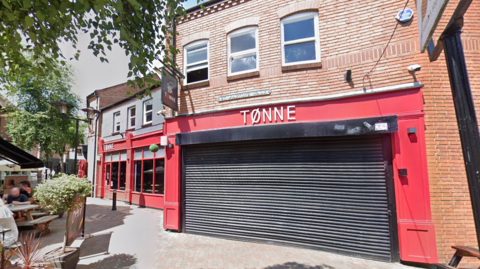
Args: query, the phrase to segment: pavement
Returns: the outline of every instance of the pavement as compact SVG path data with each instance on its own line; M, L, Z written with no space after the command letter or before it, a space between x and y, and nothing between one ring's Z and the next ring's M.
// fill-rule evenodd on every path
M111 201L94 198L88 198L87 205L86 233L93 237L85 239L77 239L72 246L81 246L81 257L77 269L108 269L127 268L131 269L170 268L230 268L301 269L348 269L352 268L361 269L402 269L415 268L397 263L387 263L350 257L314 250L224 239L166 231L162 227L164 213L160 210L143 208L118 201L116 211L111 211ZM65 227L66 215L62 218L55 220L50 226L52 233L43 238L43 254L61 246Z

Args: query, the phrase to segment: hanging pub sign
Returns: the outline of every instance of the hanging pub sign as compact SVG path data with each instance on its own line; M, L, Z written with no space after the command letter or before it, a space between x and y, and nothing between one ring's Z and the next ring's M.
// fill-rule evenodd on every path
M162 73L161 85L162 97L162 104L176 111L178 110L178 83L177 79L164 68L163 68L161 73Z

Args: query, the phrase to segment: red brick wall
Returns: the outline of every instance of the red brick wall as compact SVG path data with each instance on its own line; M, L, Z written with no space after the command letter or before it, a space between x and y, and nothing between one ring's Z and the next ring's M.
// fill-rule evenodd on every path
M276 11L286 6L301 1L271 0L250 0L240 1L230 0L221 2L202 11L191 13L186 21L181 21L177 26L176 44L181 51L176 60L183 73L183 49L182 38L203 31L210 31L210 86L180 92L180 113L189 113L268 101L317 96L361 90L363 86L362 77L372 69L391 35L396 23L394 17L403 7L406 1L381 0L366 3L360 0L342 1L319 1L319 29L322 67L296 71L281 72L280 19ZM460 144L447 73L443 53L438 61L429 64L427 54L420 54L415 1L410 1L409 6L416 12L413 21L404 25L399 25L385 55L369 78L365 79L365 88L375 88L419 81L425 85L424 89L427 150L432 209L432 215L436 229L439 260L446 263L453 253L450 246L455 244L476 246L476 239ZM259 17L260 76L227 82L227 39L224 26L247 17ZM480 79L480 32L479 28L480 3L474 1L466 17L466 26L462 34L472 88L478 106ZM217 96L262 89L271 89L272 93L268 96L222 102L217 101ZM407 72L407 66L419 62L423 67L416 77ZM342 81L346 69L352 69L353 83L349 84ZM458 0L452 0L448 6L445 15L450 17ZM479 264L472 259L461 264ZM439 25L444 26L447 20L443 19Z

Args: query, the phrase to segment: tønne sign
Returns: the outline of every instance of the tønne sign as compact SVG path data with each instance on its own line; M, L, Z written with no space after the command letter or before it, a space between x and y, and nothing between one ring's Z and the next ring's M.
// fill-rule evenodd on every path
M249 123L254 124L270 122L282 122L285 120L289 121L296 120L295 115L295 105L286 106L286 108L284 111L284 106L277 107L263 108L258 108L251 110L244 110L239 113L243 115L244 125Z

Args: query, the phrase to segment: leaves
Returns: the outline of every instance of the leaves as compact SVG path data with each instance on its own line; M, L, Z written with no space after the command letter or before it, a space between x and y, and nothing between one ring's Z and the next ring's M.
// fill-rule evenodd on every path
M91 194L92 185L86 178L79 178L75 175L61 174L53 180L49 180L36 186L34 197L41 205L49 209L50 212L55 213L70 211L81 207L82 205L83 198Z
M75 49L78 44L77 33L82 32L89 33L92 42L89 47L89 52L103 57L102 62L108 62L109 54L113 43L119 45L132 60L129 66L132 75L129 82L139 87L145 86L145 82L154 83L153 75L146 67L156 59L165 57L165 62L171 67L175 65L169 58L176 53L176 49L168 45L166 38L174 34L171 26L177 18L185 16L185 10L181 4L185 0L81 0L75 1L53 0L45 1L23 0L0 0L0 67L0 85L8 91L18 78L33 73L40 77L59 73L54 71L58 66L47 64L65 58L58 44L64 41L70 42ZM42 59L43 63L31 64L25 55L30 55L33 60ZM78 59L79 51L73 58ZM145 79L137 80L140 76ZM140 80L144 84L137 84Z

